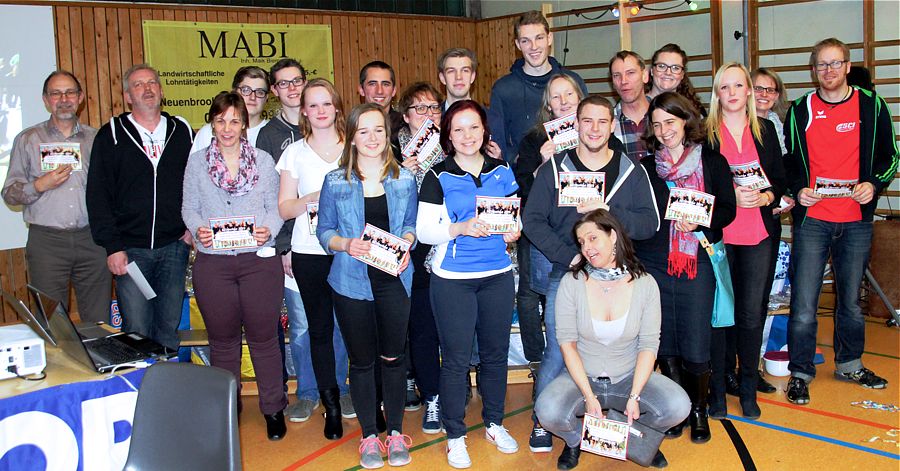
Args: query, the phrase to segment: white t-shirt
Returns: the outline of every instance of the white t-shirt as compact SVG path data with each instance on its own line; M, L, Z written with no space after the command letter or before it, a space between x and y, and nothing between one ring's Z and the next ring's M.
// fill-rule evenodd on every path
M157 168L159 160L163 152L165 144L167 127L167 120L161 118L158 124L154 130L149 130L140 125L134 118L132 114L128 114L128 118L138 131L141 138L144 151L155 170Z
M288 171L292 177L298 179L298 197L302 197L308 194L321 190L325 175L330 171L338 168L340 156L330 163L322 159L307 143L304 138L288 146L284 151L276 167L279 172ZM309 218L304 209L304 213L297 217L292 234L292 251L304 254L326 255L315 234L310 234Z
M211 145L211 140L213 136L211 125L208 123L199 129L194 139L193 145L190 152L192 154ZM258 135L263 126L267 124L269 120L263 120L261 123L254 127L247 129L247 137L251 146L255 147Z

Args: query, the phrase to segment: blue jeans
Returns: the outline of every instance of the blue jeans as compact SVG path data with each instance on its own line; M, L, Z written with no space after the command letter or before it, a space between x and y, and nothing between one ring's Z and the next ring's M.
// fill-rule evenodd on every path
M179 239L167 245L155 249L129 248L125 250L129 263L134 261L157 296L151 300L147 300L129 275L116 276L116 286L117 300L123 320L123 331L136 332L148 337L169 348L177 349L180 343L177 332L182 313L183 299L185 291L185 277L190 247Z
M794 225L791 265L793 277L791 281L792 291L788 329L789 369L793 375L808 382L815 377L816 372L813 362L815 353L817 330L817 320L816 316L825 265L831 254L837 299L834 321L834 339L835 365L838 371L845 373L852 372L862 368L861 356L863 352L865 340L865 323L859 303L859 290L869 257L873 227L872 222L833 223L807 217L803 223Z
M300 293L285 287L284 296L289 322L290 352L298 382L296 395L298 399L319 400L319 394L312 366L310 351L310 340L308 330L308 324ZM339 328L335 322L333 340L336 369L335 374L341 396L349 393L349 387L347 383L348 367L348 357Z
M544 321L546 337L546 345L543 352L541 365L536 382L535 391L536 397L566 368L556 336L555 307L557 293L561 280L568 270L554 265L549 277L546 299L546 308L544 312Z
M538 398L535 405L535 411L545 429L560 437L571 447L578 447L581 442L583 421L580 417L585 413L585 404L582 393L567 372L557 377ZM640 409L641 415L639 420L642 424L661 432L681 422L688 416L691 406L690 400L685 392L677 383L657 373L653 373L641 391ZM616 383L611 383L609 379L589 378L591 388L603 408L624 411L633 385L633 373Z

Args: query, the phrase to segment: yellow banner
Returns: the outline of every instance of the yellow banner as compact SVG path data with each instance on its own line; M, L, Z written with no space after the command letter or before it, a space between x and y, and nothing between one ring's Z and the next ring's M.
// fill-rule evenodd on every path
M297 25L210 23L167 21L143 21L144 60L159 71L163 94L163 108L170 114L184 116L196 130L204 124L212 99L220 91L230 89L234 74L241 66L256 65L268 71L271 65L285 57L298 59L307 71L308 78L321 77L334 81L331 26L327 25ZM270 119L279 108L278 99L270 94L263 118Z

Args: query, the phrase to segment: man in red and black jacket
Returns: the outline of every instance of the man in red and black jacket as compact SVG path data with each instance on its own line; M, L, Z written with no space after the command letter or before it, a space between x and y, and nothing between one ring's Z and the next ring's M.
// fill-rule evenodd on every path
M884 100L876 94L847 85L847 75L851 66L848 46L834 38L828 38L814 45L809 64L819 83L818 89L793 102L786 116L784 129L787 152L785 162L789 186L799 203L793 208L792 291L788 337L790 379L787 394L788 401L806 405L809 401L808 383L815 377L814 359L817 333L816 313L825 265L830 254L832 259L837 297L834 332L836 378L857 383L867 388L884 389L888 382L863 366L861 359L865 341L865 323L859 303L859 290L868 260L872 235L872 221L879 194L893 178L898 166L898 152L891 118Z

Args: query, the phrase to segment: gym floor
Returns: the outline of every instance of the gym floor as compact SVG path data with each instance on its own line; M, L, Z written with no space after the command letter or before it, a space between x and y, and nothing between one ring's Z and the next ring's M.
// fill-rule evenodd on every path
M789 377L766 376L780 390L772 394L759 394L762 416L757 420L743 419L736 397L728 397L729 417L727 422L711 420L712 440L702 446L691 443L687 433L677 439L664 441L662 447L672 470L729 470L752 469L749 463L762 470L827 469L900 470L900 437L893 436L900 427L900 413L855 407L850 402L865 400L900 405L900 340L900 329L887 327L882 319L867 318L864 365L889 381L887 389L873 390L833 379L833 318L829 315L820 315L818 341L827 361L817 366L818 378L810 384L811 402L806 406L796 406L787 402L783 391ZM244 470L358 470L359 426L355 419L344 421L344 437L331 442L322 436L323 421L320 406L309 421L299 424L289 423L287 436L277 443L266 440L264 423L254 396L245 396L240 430ZM474 470L516 469L521 471L554 469L563 443L555 438L553 453L531 454L527 445L531 424L531 384L511 384L507 392L505 425L519 442L520 448L516 454L504 455L485 440L480 417L480 401L476 394L468 408L467 422L470 426L467 443ZM404 467L413 470L434 470L451 469L446 461L445 435L425 435L421 430L422 409L405 415L404 432L412 438L412 463ZM641 469L638 465L583 453L578 469ZM735 444L742 441L749 453L742 459ZM725 428L730 421L739 436L732 440Z

